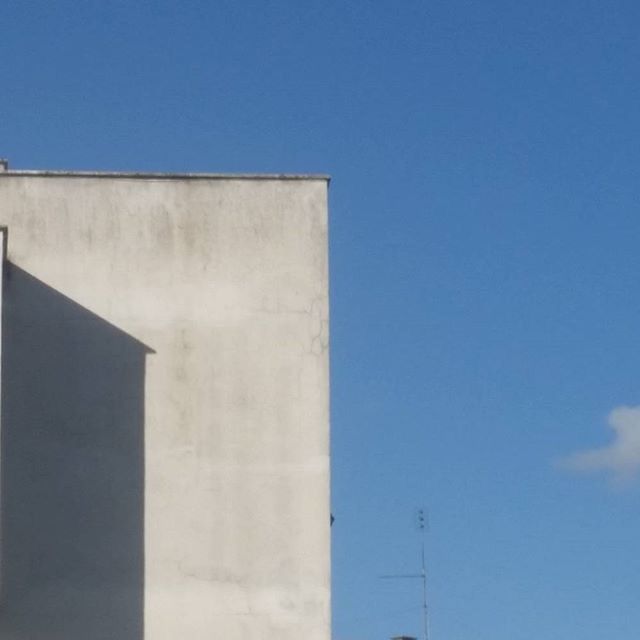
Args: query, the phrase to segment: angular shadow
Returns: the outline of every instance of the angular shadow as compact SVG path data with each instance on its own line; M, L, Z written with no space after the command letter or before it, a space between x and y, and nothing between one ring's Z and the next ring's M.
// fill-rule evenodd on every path
M2 323L1 494L0 639L9 640L143 640L144 570L144 387L146 354L153 353L149 348L9 262L5 266Z

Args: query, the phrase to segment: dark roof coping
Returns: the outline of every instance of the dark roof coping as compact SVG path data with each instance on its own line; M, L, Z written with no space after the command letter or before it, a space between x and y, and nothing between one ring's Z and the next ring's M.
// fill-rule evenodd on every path
M135 179L176 180L293 180L297 181L308 180L317 180L330 181L330 176L326 174L255 174L233 173L211 173L133 172L87 171L18 170L7 169L0 172L0 178L5 177L54 177L87 178L112 178Z

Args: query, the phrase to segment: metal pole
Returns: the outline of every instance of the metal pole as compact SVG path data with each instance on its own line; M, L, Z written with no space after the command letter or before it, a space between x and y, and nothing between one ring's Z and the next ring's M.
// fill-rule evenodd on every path
M424 640L429 640L428 621L427 587L426 565L425 554L425 515L423 510L419 510L419 525L421 532L421 569L423 592L423 620Z
M424 635L424 640L429 640L428 625L428 610L427 599L426 576L425 558L424 551L424 540L422 546L422 572L423 594L423 613Z
M423 632L423 640L429 640L428 614L427 593L427 577L426 568L425 545L425 533L428 524L426 520L426 515L424 509L420 509L417 513L417 526L421 534L421 572L417 574L401 574L381 575L380 578L385 579L421 579L422 583L422 602Z

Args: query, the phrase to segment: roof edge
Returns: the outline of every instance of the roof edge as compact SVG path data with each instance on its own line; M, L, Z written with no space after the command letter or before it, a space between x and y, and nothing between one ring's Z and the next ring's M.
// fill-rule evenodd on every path
M144 179L169 180L320 180L329 182L332 178L326 174L261 174L239 173L201 173L125 172L97 171L34 170L14 170L8 169L0 172L0 180L4 177L44 177L99 178Z

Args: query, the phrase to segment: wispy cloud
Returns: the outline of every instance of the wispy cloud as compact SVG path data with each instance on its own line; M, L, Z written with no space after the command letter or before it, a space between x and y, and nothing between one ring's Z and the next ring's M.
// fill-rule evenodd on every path
M581 472L590 472L607 471L613 474L613 479L618 483L627 483L636 478L640 470L640 406L630 407L622 406L616 408L609 414L607 422L609 426L614 432L614 440L609 445L599 448L575 452L560 461L560 465L565 468Z

